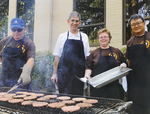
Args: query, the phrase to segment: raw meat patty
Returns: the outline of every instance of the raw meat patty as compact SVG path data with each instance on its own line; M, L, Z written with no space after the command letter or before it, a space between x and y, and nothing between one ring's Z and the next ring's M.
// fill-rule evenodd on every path
M92 103L90 104L98 103L98 100L94 99L89 99L82 101L85 103Z
M39 101L48 100L50 98L46 97L41 97L36 100Z
M63 110L65 112L72 112L80 110L80 107L78 106L64 106L66 107L62 107L61 110Z
M23 102L23 99L12 99L7 101L10 103L16 103Z
M24 101L20 104L25 105L32 105L33 102L36 102L34 101Z
M86 98L72 98L73 101L77 101L77 102L86 100Z
M27 96L25 95L15 95L17 96L13 96L13 98L23 98Z
M54 102L56 103L52 103L48 104L48 107L55 108L59 108L65 106L65 103L61 102Z
M88 107L92 107L92 104L88 103L78 103L75 105L81 107L79 108Z
M66 104L72 104L76 102L72 100L63 100L65 101L61 101Z
M32 105L34 107L40 107L47 106L49 104L46 102L33 102Z
M61 97L57 97L57 99L62 100L69 100L71 98L68 96L59 96Z
M24 97L24 100L29 100L36 99L38 97L36 95L32 95L30 96Z

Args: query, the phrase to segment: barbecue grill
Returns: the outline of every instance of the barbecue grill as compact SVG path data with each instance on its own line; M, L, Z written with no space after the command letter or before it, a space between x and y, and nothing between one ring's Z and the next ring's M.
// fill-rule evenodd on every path
M6 101L0 101L0 112L6 113L9 114L124 114L126 113L126 109L132 105L132 101L130 102L124 102L123 100L117 99L102 98L98 97L86 97L84 98L91 99L97 99L98 101L98 103L92 105L94 106L87 108L81 108L80 110L73 112L64 112L59 108L55 109L48 107L40 107L24 106L20 104L22 103L15 103L13 104ZM44 93L46 95L51 95L54 93L48 92L40 92L32 91L21 89L17 89L13 91L10 93L14 93L20 91L29 92L40 93ZM10 88L8 87L0 87L0 92L7 92ZM55 102L59 102L59 100L57 99L50 99L48 100L45 101L49 103ZM74 95L66 95L72 98L78 97L82 97L84 96ZM57 96L63 96L63 94L57 94ZM70 104L65 104L68 105Z

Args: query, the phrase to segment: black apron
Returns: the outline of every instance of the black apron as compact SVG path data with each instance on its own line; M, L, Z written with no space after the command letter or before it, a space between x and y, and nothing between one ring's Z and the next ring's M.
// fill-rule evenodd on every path
M93 88L92 85L90 89L91 93L91 96L98 97L113 98L119 99L123 99L123 89L121 85L119 84L119 80L117 80L113 82L102 87L97 89L98 88ZM117 66L118 66L117 61L116 62L114 55L113 57L113 53L111 47L109 47L111 54L111 56L101 56L101 51L102 51L100 47L100 55L97 63L96 66L92 72L92 76L91 74L92 77L108 70Z
M81 32L80 35L80 40L78 40L68 39L69 35L69 30L67 34L67 39L64 45L62 55L60 58L57 72L58 80L58 84L59 92L62 93L67 94L71 94L82 95L83 93L83 82L82 82L75 77L76 74L79 77L83 77L85 72L85 62L84 49L82 39Z
M3 86L10 87L15 86L13 85L17 84L17 80L18 80L22 71L22 69L20 69L26 62L27 61L23 54L22 50L22 46L25 38L24 36L23 39L21 41L21 45L18 49L18 46L17 48L9 47L9 44L13 38L10 39L10 40L4 48L3 50L2 57L2 72ZM28 87L29 85L25 86L20 88L23 88L28 89Z
M131 46L129 50L130 66L130 67L132 70L129 74L127 78L128 84L128 99L133 101L133 103L140 104L142 108L143 107L150 107L150 57L147 49L145 44L146 40L146 33L145 31L144 39L144 43L142 44L137 45L133 45L133 44L135 37L134 35L134 38L132 42Z

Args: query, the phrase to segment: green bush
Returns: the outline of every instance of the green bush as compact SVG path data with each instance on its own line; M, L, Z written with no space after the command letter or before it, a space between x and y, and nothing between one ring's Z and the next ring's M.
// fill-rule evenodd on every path
M42 52L40 52L36 53L34 66L31 74L32 78L32 81L31 86L32 90L41 91L48 91L53 92L54 90L54 85L51 80L51 78L53 71L53 67L54 57L50 52L46 51Z
M120 49L122 52L125 57L126 50L126 47L124 47Z

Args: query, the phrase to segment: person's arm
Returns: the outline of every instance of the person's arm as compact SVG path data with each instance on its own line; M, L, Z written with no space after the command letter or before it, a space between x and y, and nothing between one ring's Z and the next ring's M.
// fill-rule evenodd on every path
M90 78L92 71L93 70L87 69L85 71L85 75L84 76L85 78L90 79Z
M85 58L90 55L90 49L88 37L85 33L85 37L84 35L85 38L83 42L84 46L84 50Z
M29 58L29 59L26 64L28 64L31 68L32 69L34 65L34 58Z
M30 76L32 69L34 65L34 58L29 58L25 65L23 67L22 72L18 80L18 82L21 82L22 80L22 86L24 86L30 83L31 81L31 76Z
M53 69L53 74L51 79L54 84L55 82L55 80L57 84L58 80L57 75L57 70L60 57L56 56L55 57Z

